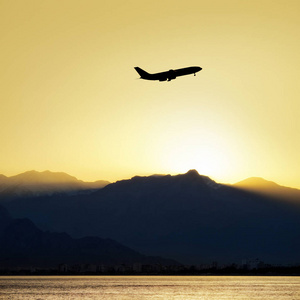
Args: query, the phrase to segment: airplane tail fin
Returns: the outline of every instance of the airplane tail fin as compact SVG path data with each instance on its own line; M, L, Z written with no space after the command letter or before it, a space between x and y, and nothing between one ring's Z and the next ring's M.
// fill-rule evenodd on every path
M135 67L135 69L137 72L141 77L142 78L147 78L149 75L149 73L148 73L142 69L138 67Z

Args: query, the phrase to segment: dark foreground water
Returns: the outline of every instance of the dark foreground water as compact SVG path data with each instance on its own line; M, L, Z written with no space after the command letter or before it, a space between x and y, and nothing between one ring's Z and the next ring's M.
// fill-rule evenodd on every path
M69 276L38 277L36 276L13 277L8 276L6 277L0 277L0 299L92 299L191 299L228 300L239 299L274 299L278 300L285 299L300 299L300 277L249 277L243 276L239 277L195 276L88 276L81 277Z

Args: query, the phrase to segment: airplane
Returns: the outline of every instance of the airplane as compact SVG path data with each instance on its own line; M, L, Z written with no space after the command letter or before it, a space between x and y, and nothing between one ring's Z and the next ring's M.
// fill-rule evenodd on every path
M198 72L203 69L202 68L197 66L191 66L193 67L188 67L179 69L171 70L163 72L151 74L138 67L135 67L135 69L140 76L141 79L149 80L153 80L166 81L166 80L170 81L175 78L179 76L189 75L190 74L194 74L194 76L196 76L196 72Z

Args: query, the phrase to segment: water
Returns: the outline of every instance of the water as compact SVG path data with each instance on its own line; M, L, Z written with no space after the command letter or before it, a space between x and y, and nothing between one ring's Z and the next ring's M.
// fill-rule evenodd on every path
M56 276L50 277L26 276L8 277L0 277L0 299L49 299L53 300L66 299L99 299L118 300L128 299L132 300L139 299L191 299L212 300L216 299L220 300L224 299L228 300L239 299L274 299L278 300L285 299L300 299L300 277L249 277L243 276L239 277L195 276L90 276Z

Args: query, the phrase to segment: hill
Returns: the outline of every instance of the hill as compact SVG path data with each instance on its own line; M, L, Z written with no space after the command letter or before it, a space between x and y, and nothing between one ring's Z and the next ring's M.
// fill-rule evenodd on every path
M177 262L157 257L148 257L137 252L110 239L102 239L98 237L85 237L78 239L74 239L65 233L52 233L43 231L36 227L33 222L28 219L12 219L4 208L0 206L0 269L10 268L29 268L33 266L41 268L57 268L59 264L63 263L71 265L90 264L97 264L108 265L142 263L145 264L153 264L157 263L165 265L178 264Z
M274 198L281 199L296 201L300 201L300 191L299 189L291 188L279 185L277 183L270 181L264 179L259 177L252 177L247 179L246 179L235 184L232 186L260 194Z
M103 188L105 186L110 183L107 181L101 180L94 182L84 182L74 177L62 172L49 172L51 171L38 172L33 170L15 176L7 177L3 175L0 175L0 199L5 200L20 197L29 197L47 195L51 195L61 193L75 193L92 190Z
M222 262L235 262L239 263L244 259L258 258L269 263L300 263L300 199L293 201L267 196L232 186L218 184L206 176L200 175L194 169L185 174L142 177L136 176L129 180L124 180L108 185L102 189L88 195L43 197L23 200L17 199L6 204L12 214L16 217L28 217L42 228L54 231L63 231L77 238L84 236L91 235L107 238L111 238L147 255L158 255L172 258L181 262L195 264L215 261Z

